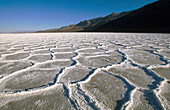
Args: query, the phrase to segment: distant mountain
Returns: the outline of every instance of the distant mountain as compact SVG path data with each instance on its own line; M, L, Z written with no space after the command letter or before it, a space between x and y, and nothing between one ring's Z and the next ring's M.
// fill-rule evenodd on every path
M73 24L68 26L64 26L58 29L51 29L43 31L37 31L40 32L84 32L155 32L170 33L170 18L169 14L170 10L170 0L160 0L153 3L151 3L136 10L131 11L127 12L117 13L113 13L105 17L100 17L88 20L82 21L81 22L77 24Z
M37 32L70 32L85 31L89 31L93 29L97 29L96 28L103 25L104 24L117 19L130 13L131 12L124 12L120 13L113 13L105 17L101 17L95 18L89 20L85 20L80 22L77 24L72 24L68 26L64 26L58 29L52 29L40 31Z
M161 0L154 2L136 10L135 10L129 14L120 18L107 23L103 25L92 30L90 31L111 32L152 32L169 33L170 31L170 14L169 16L170 10L170 0Z

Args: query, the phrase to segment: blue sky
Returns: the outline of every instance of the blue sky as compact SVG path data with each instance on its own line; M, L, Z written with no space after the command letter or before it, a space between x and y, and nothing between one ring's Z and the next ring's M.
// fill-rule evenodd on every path
M158 0L0 0L0 32L19 32L30 31L34 31L53 28L57 28L66 25L77 23L83 20L89 19L97 17L104 16L111 14L112 12L116 12L129 11L141 7L146 4L151 3Z

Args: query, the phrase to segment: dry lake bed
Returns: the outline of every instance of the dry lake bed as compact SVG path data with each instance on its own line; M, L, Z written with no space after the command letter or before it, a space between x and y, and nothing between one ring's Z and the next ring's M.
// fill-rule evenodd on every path
M170 110L170 34L159 34L125 33L45 33L37 34L0 34L0 110L115 110Z

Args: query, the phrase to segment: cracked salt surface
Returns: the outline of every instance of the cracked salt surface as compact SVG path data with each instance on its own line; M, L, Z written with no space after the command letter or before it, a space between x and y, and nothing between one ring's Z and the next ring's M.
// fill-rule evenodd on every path
M75 110L114 110L141 110L145 109L150 110L170 110L170 68L170 51L169 46L170 38L170 34L154 34L120 33L44 33L42 34L0 34L0 109L5 110L11 110L15 109L20 110L40 109L61 110L61 109L68 110L72 109Z

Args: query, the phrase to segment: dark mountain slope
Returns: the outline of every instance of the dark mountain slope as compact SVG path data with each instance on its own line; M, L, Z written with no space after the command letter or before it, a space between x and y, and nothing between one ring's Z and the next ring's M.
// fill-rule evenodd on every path
M77 24L73 24L68 26L64 26L58 29L52 29L40 31L37 32L69 32L84 31L88 31L94 29L95 29L100 26L104 24L119 18L126 15L130 13L131 12L124 12L120 13L113 13L105 17L101 17L95 18L89 20L85 20L80 22Z
M94 29L93 29L89 31L111 32L170 32L170 14L169 16L170 10L170 0L160 0L153 3L147 5L139 9L135 10L129 14L120 18L107 23Z

